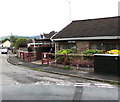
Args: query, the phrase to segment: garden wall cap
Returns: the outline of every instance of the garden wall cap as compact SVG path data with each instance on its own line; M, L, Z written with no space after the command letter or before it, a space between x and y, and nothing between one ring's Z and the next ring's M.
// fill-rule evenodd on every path
M120 56L119 54L94 54L94 56Z

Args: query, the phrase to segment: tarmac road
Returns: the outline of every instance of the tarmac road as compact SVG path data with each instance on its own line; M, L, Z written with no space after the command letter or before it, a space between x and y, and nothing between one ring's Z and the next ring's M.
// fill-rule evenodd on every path
M11 64L7 62L6 57L7 59L7 55L3 54L0 54L0 67L1 71L0 72L0 76L2 77L2 81L0 81L1 87L0 85L0 89L2 93L2 100L118 100L118 95L119 97L118 90L118 86L107 84L105 83L92 81L80 79L81 78L76 78L65 76L54 74L47 73L45 72L41 72L30 70L26 68L12 65Z

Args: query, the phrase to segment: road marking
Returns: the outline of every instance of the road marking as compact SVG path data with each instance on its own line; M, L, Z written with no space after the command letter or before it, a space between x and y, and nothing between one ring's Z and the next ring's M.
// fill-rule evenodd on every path
M90 87L91 83L77 83L73 86L85 86Z
M69 86L82 87L86 87L97 86L99 88L114 88L114 86L109 84L99 83L93 83L95 84L89 83L80 83L66 82L62 81L58 82L44 81L39 81L35 83L32 83L33 85L53 85L54 84L60 86ZM22 84L18 82L14 84L19 85L25 85L27 84ZM28 82L28 84L29 84L29 83ZM31 84L31 83L30 83L30 84Z
M100 84L96 83L98 84L94 84L95 86L103 88L113 88L115 87L109 84Z

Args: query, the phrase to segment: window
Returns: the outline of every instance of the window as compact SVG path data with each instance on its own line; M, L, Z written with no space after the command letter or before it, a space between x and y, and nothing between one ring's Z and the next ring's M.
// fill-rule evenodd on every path
M117 49L117 44L105 44L105 49L108 50Z
M76 42L74 41L69 41L67 42L61 43L60 45L60 49L76 49Z
M92 43L91 45L91 49L105 50L119 49L120 51L120 44L118 43Z

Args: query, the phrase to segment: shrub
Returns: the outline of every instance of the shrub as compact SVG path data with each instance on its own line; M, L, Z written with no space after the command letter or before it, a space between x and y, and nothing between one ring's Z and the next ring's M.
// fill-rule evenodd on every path
M90 49L83 51L82 53L86 55L90 55L97 54L103 54L105 52L102 50Z
M64 62L64 56L58 56L56 57L57 63L59 63L60 64Z
M57 55L56 58L58 64L64 64L64 55ZM67 64L71 63L68 61L70 61L70 57L68 56L66 56L66 64Z
M74 69L69 66L64 66L64 69L72 70Z
M73 54L77 51L70 49L63 49L59 51L58 50L57 54Z
M32 52L33 50L33 48L29 46L28 48L28 52Z
M111 51L107 51L107 54L120 54L120 50L109 50Z
M58 50L57 54L75 54L76 51L71 49L63 49L59 51ZM64 63L64 55L57 55L56 59L57 61L57 63L62 64ZM66 56L66 64L69 64L70 58L69 56Z

